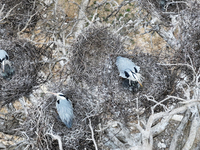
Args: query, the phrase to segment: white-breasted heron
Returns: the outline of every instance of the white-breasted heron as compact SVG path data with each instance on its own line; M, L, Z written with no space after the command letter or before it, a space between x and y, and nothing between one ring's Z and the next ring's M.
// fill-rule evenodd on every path
M11 66L11 62L9 61L9 57L6 51L4 50L0 50L0 61L2 70L1 74L4 79L6 79L10 78L14 75L15 71L13 67Z
M61 93L57 93L47 92L50 93L56 96L57 98L56 105L57 111L59 115L60 118L65 125L69 128L73 127L72 126L74 116L73 113L73 107L71 101L67 98Z
M135 65L130 59L124 57L118 56L116 61L116 65L118 69L120 74L118 75L121 76L123 78L125 78L129 80L129 84L131 84L131 81L136 81L142 86L143 77L142 76L139 72L140 71L140 67Z

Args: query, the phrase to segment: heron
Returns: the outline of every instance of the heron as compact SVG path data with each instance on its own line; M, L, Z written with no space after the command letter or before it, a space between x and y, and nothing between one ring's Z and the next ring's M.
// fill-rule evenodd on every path
M9 56L5 50L0 50L0 61L2 70L1 74L4 79L9 79L14 75L15 71L11 64L11 62L9 60Z
M141 74L139 73L140 69L140 67L135 65L130 59L124 57L118 56L116 61L116 65L118 69L120 74L118 75L121 76L123 78L125 78L129 80L129 84L131 84L131 81L136 81L142 86L140 87L144 87L142 85L143 78Z
M73 107L71 101L66 97L65 97L63 93L57 93L47 92L50 93L56 96L57 98L56 105L57 111L59 115L60 118L65 125L69 128L73 127L72 126L74 116L73 113Z

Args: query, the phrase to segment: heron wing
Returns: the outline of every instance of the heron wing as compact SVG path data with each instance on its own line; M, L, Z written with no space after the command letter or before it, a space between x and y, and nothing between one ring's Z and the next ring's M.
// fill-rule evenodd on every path
M63 123L69 128L71 128L73 119L73 108L71 102L72 101L66 100L60 100L60 101L59 105L57 102L56 104L57 110L60 117Z

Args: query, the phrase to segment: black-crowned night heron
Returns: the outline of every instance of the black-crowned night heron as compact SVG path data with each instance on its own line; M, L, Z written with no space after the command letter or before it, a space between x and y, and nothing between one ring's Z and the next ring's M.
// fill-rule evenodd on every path
M5 79L11 78L14 74L15 72L16 71L12 68L11 63L9 60L9 57L6 51L2 50L0 50L0 60L2 72L1 73L2 77Z
M118 56L116 61L116 65L118 69L120 74L118 75L121 76L123 78L125 78L129 80L129 84L131 84L131 81L137 81L142 87L142 83L143 77L141 75L140 73L139 75L140 67L135 65L130 59L124 57Z
M59 115L60 118L65 125L69 128L73 127L72 126L74 116L73 113L73 109L71 101L67 98L61 93L53 93L49 92L49 93L54 94L57 98L56 105L57 111Z

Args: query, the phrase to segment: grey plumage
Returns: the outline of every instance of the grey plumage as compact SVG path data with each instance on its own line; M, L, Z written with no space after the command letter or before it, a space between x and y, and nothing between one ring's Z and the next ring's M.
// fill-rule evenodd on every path
M9 62L9 57L6 51L2 50L0 50L0 56L1 70L2 70L1 72L1 76L5 79L12 79L10 78L14 75L15 71L11 64L10 60Z
M129 83L130 85L130 81L137 81L142 87L142 83L141 85L143 78L141 75L140 73L139 75L140 67L135 65L130 59L124 57L118 56L116 61L116 65L118 69L120 74L118 75L121 76L123 78L129 79Z
M60 118L65 125L69 128L73 127L72 126L74 116L73 113L73 109L71 101L67 98L61 93L52 93L57 96L56 106L57 110L58 113Z

